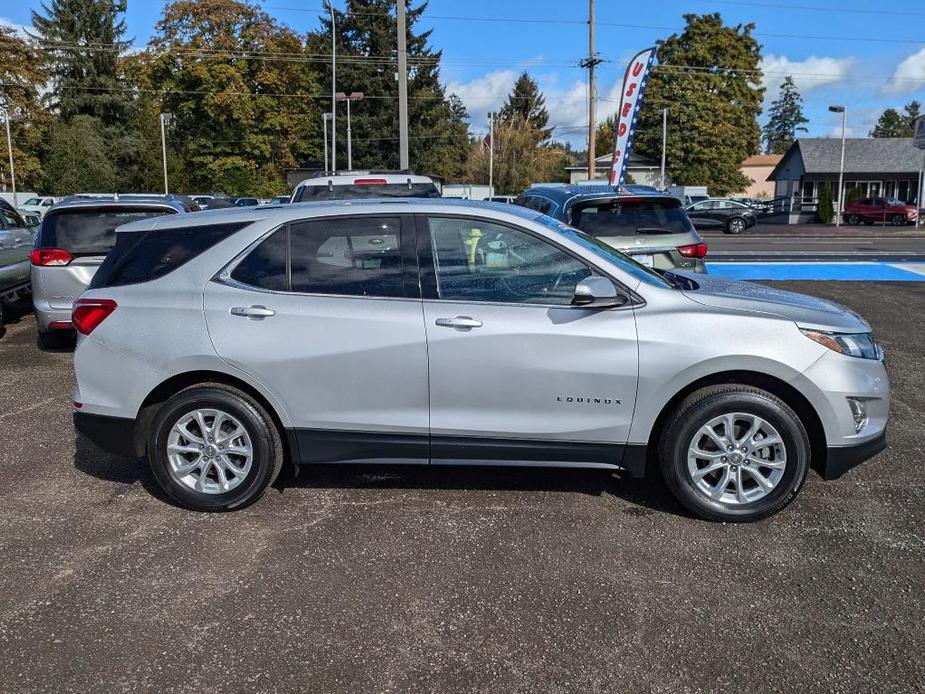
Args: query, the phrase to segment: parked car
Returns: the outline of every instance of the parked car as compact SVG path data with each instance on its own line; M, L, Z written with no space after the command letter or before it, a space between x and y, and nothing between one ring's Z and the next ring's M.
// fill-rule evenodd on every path
M34 196L27 199L24 203L20 204L18 208L21 213L33 213L38 215L39 219L43 218L48 209L57 202L57 198L48 196L44 196L38 197Z
M497 196L488 197L484 199L487 201L508 204L512 204L515 200L517 196L499 195L501 196L495 195Z
M766 214L771 212L773 208L773 205L770 200L764 200L756 198L746 197L734 197L729 200L743 204L755 210L759 214Z
M890 197L876 197L857 200L848 203L843 214L844 222L850 225L856 225L862 222L869 225L874 223L889 224L896 226L901 226L915 223L918 217L918 211L915 205L911 205Z
M889 407L889 380L869 325L854 312L817 298L685 272L657 274L585 233L528 208L451 200L391 200L355 204L295 205L191 215L121 226L115 247L74 307L73 322L80 334L75 353L74 419L77 429L108 451L146 458L165 493L182 505L208 512L239 508L259 498L287 463L364 462L454 464L526 464L605 468L643 478L650 455L680 503L706 519L747 522L776 513L796 498L812 461L828 480L882 450Z
M260 204L260 201L255 197L238 197L233 200L233 205L237 207L243 207L256 206Z
M86 287L116 241L115 229L120 225L130 222L186 212L186 207L181 202L154 197L147 199L137 197L130 199L78 198L61 201L49 211L39 228L31 254L31 279L33 291L33 305L37 319L40 343L47 347L58 347L72 332L71 312L72 304Z
M0 198L0 328L3 324L5 306L28 296L30 289L29 256L34 239L33 232L21 214L11 204Z
M410 172L398 172L356 171L347 173L333 174L321 173L299 183L292 194L291 202L301 202L321 200L365 198L375 197L422 198L440 198L440 192L431 178L414 174Z
M602 242L629 255L641 264L661 270L669 270L677 268L706 272L704 259L708 250L675 196L631 188L629 193L617 193L613 187L606 185L573 185L547 183L534 185L516 199L514 203L543 213L583 231Z
M282 195L280 196L275 196L270 199L266 204L289 204L291 197L291 195Z
M37 213L29 212L23 212L19 210L27 226L31 228L39 226L41 223L41 219Z
M687 206L685 210L698 230L720 229L729 234L739 234L754 226L757 222L757 214L755 210L743 204L725 199L710 199Z

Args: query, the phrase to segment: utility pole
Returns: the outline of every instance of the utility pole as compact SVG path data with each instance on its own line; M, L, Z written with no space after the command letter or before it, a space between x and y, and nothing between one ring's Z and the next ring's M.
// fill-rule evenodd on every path
M836 209L836 228L840 227L842 212L844 209L844 195L843 184L845 160L846 138L846 122L847 110L845 106L839 105L829 106L829 112L842 113L841 146L841 156L839 173L838 192L838 205Z
M327 168L329 164L328 135L327 122L332 119L332 114L328 112L322 114L324 138L324 154L323 167Z
M397 33L398 81L399 107L399 168L404 170L409 168L408 137L407 73L407 54L406 13L405 0L397 0Z
M328 0L328 5L331 17L332 62L331 76L332 82L331 137L331 173L336 172L336 34L335 15L332 0Z
M589 108L588 131L588 180L595 178L595 165L596 153L595 149L596 103L596 93L595 66L602 61L595 52L595 0L589 0L589 54L587 58L581 61L580 66L589 69Z
M662 148L661 157L660 180L662 189L667 191L666 178L666 153L667 131L667 108L662 108Z
M18 208L18 202L16 189L15 168L13 156L10 121L9 111L5 109L2 112L4 117L8 149L9 162L10 168L11 184L13 196L13 206Z
M494 197L493 178L493 129L494 115L493 111L488 113L489 125L489 197Z
M167 161L166 148L165 125L167 114L161 112L160 117L160 123L162 152L163 173L164 185L164 191L165 195L169 194L168 181L168 174Z

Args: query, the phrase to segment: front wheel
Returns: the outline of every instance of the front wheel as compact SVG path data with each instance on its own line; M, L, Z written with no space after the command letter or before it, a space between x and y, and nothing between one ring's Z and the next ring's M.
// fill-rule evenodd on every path
M745 231L746 227L746 223L744 219L736 217L729 220L727 224L727 233L732 234L740 234Z
M696 515L709 520L731 522L751 522L773 515L788 505L796 496L806 479L810 458L809 440L803 424L788 405L771 393L751 386L728 384L699 390L687 397L679 406L659 446L660 466L667 486L681 503Z
M904 226L906 223L906 219L904 215L900 214L894 214L891 219L892 225L895 226Z
M846 220L848 224L854 226L858 225L861 221L859 215L855 214L851 214L847 216Z
M236 389L220 384L205 384L186 389L174 396L161 407L152 424L147 446L147 456L154 475L165 492L174 500L185 507L201 511L224 511L243 507L257 500L276 478L281 468L284 453L280 433L265 408L250 396Z

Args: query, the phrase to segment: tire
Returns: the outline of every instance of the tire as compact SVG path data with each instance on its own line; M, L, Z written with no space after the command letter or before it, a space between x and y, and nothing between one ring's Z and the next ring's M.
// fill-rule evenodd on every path
M755 387L736 384L726 384L697 390L681 402L659 444L658 452L661 471L667 486L680 503L697 516L706 520L728 522L752 522L774 515L794 500L805 481L810 464L810 443L804 426L792 409L775 395ZM749 441L749 454L742 454L739 449L727 450L721 459L722 449L711 437L700 434L706 424L734 413L733 431L741 445L745 444L746 428L760 420L765 424L752 436L752 440L760 436L771 442L776 438L770 431L779 435L780 443L762 448ZM698 450L709 450L713 460L700 460L688 453L695 445ZM702 472L711 466L722 466L695 481L691 466ZM715 425L713 431L725 442L725 424ZM758 484L757 473L771 486L770 490ZM712 486L721 493L711 497L706 489ZM725 477L727 469L732 477ZM741 460L730 456L746 457Z
M859 224L861 220L857 214L851 214L847 216L846 221L849 225L855 226Z
M184 389L164 403L153 420L147 442L147 457L155 478L169 497L184 507L198 511L215 512L243 508L260 498L277 478L283 462L284 451L280 432L266 409L248 394L223 384L207 383ZM219 426L219 434L208 438L218 419L218 414L204 416L205 430L200 429L195 411L211 411L221 413L225 418ZM190 449L198 448L206 453L191 451L168 454L168 444L173 441L175 445ZM224 452L218 450L222 437L243 429L245 434L226 440ZM174 427L179 425L202 442L183 437ZM250 451L249 463L247 457L230 452L231 448ZM207 446L211 446L212 457L208 457ZM223 492L223 481L230 488ZM188 475L182 473L192 465Z
M736 235L745 231L747 227L746 221L742 218L738 217L734 217L727 221L726 229L726 233Z
M892 226L905 226L906 222L905 216L901 214L894 214L891 219Z

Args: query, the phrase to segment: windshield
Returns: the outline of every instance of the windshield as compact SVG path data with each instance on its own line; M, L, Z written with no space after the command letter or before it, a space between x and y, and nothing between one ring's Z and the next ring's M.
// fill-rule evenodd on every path
M598 257L617 266L640 281L653 285L663 287L672 287L671 283L659 274L635 261L631 257L624 254L584 232L546 215L540 215L535 220L579 244Z
M365 198L384 197L419 198L439 198L440 194L436 187L433 183L413 183L409 186L407 182L400 183L347 185L336 185L329 188L327 185L307 185L300 188L297 193L296 202L305 201Z
M891 205L892 206L902 205L906 204L897 199L892 197L887 197L886 200L887 204Z
M34 197L26 200L22 205L27 206L40 206L42 201L41 198Z
M572 226L598 238L644 234L687 234L693 232L693 226L678 200L671 198L638 198L622 199L609 199L578 202L571 206L570 210Z
M134 207L130 209L120 208L93 207L88 209L56 209L49 212L42 225L37 246L47 248L61 248L76 256L81 255L106 255L115 243L115 230L118 226L143 219L176 212L172 209L161 207L145 208Z

